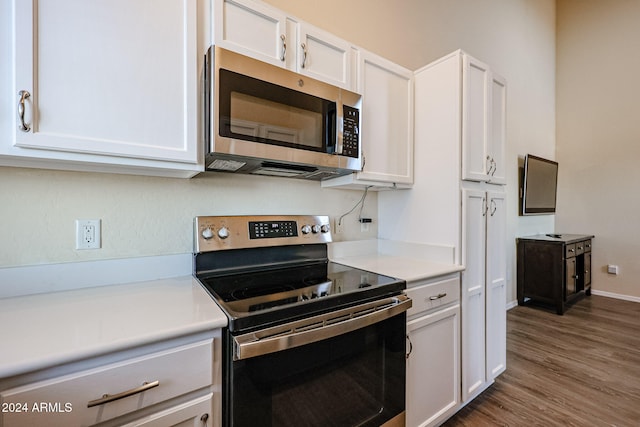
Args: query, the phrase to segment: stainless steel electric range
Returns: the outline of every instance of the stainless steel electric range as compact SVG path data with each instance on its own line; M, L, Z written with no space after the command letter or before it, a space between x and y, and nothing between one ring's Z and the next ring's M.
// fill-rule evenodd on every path
M327 244L332 241L329 220L327 216L202 216L195 219L194 274L229 318L228 326L223 333L223 425L228 426L359 426L404 425L405 397L405 361L406 313L412 301L402 293L406 286L404 281L328 261Z

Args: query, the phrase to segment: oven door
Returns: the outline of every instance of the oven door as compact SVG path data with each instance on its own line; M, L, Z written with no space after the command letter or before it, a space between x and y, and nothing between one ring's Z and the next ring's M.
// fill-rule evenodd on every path
M227 344L223 417L225 426L356 426L405 425L405 363L406 311L411 305L411 300L403 296L402 302L347 319L342 313L343 320L328 322L327 315L304 320L310 325L310 321L326 325L310 329L294 326L290 333L284 332L275 336L255 337L255 341L280 342L283 349L275 350L273 345L255 347L249 352L239 350L238 337L226 335ZM295 338L329 328L329 336L320 340L303 338L304 343Z

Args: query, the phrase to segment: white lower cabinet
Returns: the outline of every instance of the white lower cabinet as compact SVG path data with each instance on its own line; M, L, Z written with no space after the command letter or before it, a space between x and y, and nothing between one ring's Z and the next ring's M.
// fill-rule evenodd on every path
M0 381L0 403L5 410L0 414L0 427L26 426L86 426L99 423L104 426L140 425L149 426L210 426L219 425L221 418L220 409L221 403L219 369L219 329L213 337L200 334L194 342L187 338L138 349L133 349L96 359L90 359L62 366L58 366Z
M406 397L407 395L406 422L407 427L439 425L459 409L460 401L460 313L459 296L460 284L459 273L446 278L427 282L408 289L407 294L412 298L414 306L408 312L407 334L408 344Z
M125 425L124 427L163 427L167 426L184 427L204 427L211 426L213 421L211 414L211 403L213 395L211 393L204 396L155 414L148 416Z
M479 187L475 189L462 189L462 261L465 267L462 277L461 305L462 309L462 401L466 402L472 399L489 386L493 381L506 367L506 280L505 245L506 209L504 192Z

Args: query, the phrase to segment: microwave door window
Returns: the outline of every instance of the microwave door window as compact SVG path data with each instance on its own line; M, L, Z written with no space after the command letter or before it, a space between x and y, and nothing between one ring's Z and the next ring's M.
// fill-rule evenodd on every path
M225 137L323 152L329 151L331 145L328 133L324 124L331 107L327 101L283 87L227 71L221 69L220 118L220 134Z
M230 130L232 134L247 136L254 138L262 142L282 143L286 145L299 145L323 150L322 137L322 113L302 109L238 92L231 92L231 99Z

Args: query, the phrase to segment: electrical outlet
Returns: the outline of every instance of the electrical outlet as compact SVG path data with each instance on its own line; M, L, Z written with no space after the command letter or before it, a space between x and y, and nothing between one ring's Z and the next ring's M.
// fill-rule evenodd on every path
M342 234L343 232L344 223L340 223L340 219L339 218L335 218L334 221L334 225L333 229L335 234Z
M99 249L101 246L101 219L95 220L76 220L76 250L93 249Z

